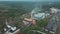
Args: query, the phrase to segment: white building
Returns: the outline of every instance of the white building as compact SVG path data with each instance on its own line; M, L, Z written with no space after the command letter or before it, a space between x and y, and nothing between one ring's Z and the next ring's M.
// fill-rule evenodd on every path
M3 34L20 34L20 29L14 26L13 27L9 25L8 24L7 19L6 21L6 27L4 29L5 33Z
M58 9L53 8L49 8L51 9L51 13L57 13L58 11Z
M36 9L33 9L31 13L31 17L34 19L38 19L36 20L40 19L43 19L49 15L51 15L49 13L45 13L38 8L34 8Z

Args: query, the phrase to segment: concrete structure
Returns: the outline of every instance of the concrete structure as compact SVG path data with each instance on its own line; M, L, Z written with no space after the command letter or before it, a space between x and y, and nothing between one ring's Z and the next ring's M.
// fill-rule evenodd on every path
M36 32L40 34L46 34L46 33L39 31L33 30L31 31Z
M20 29L18 29L14 31L10 30L8 30L8 31L4 33L7 34L20 34Z

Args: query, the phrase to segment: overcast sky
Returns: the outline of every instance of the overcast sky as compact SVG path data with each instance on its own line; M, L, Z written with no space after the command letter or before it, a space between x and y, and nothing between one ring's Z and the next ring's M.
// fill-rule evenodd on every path
M0 0L1 1L60 1L60 0Z

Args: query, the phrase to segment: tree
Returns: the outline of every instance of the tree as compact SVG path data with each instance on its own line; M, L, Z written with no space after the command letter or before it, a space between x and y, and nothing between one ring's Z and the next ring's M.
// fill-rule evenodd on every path
M37 32L33 32L32 30L43 31L45 30L42 30L42 27L45 27L47 25L47 21L45 19L37 21L37 25L34 26L32 25L26 28L26 26L21 33L22 34L39 34Z

